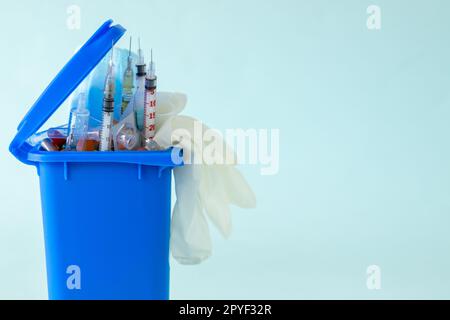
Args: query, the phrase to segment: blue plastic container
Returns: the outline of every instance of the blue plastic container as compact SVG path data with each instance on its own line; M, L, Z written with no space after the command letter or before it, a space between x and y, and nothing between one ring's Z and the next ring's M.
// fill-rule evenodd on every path
M46 152L27 143L27 139L35 133L109 51L112 43L117 42L126 31L119 25L112 26L112 21L108 21L98 30L68 63L44 92L19 125L17 134L10 146L11 153L24 163L35 166L39 174L44 228L49 299L169 299L169 256L171 185L171 171L173 167L181 164L181 151L177 149L153 152Z

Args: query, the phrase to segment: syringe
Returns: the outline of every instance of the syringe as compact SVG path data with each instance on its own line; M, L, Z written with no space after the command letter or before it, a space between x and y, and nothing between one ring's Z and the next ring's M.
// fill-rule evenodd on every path
M145 140L150 140L154 138L156 130L156 95L157 83L156 70L155 65L153 61L153 54L151 51L151 61L149 66L147 75L145 81L145 97L144 120L144 132Z
M140 42L140 38L138 38L138 62L136 65L137 70L136 77L138 80L144 78L145 80L146 72L146 66L144 56L141 47Z
M66 142L66 150L76 150L77 144L78 142L86 137L88 131L88 127L89 123L90 113L86 105L86 88L85 83L82 87L81 92L78 96L78 102L76 107L71 110L69 122L69 129L68 136Z
M138 61L136 65L137 70L136 77L136 91L134 97L134 107L136 115L136 118L138 129L142 131L144 128L144 111L145 89L146 66L144 56L141 49L140 42L140 38L138 41L139 45L138 54Z
M108 71L105 83L103 103L103 115L102 126L100 134L100 151L111 151L111 132L114 110L115 79L115 75L113 59L113 55L114 47L112 47Z
M127 67L125 71L123 76L122 97L121 114L125 114L124 113L131 100L133 95L134 83L134 77L132 67L132 60L131 51L132 39L130 36L130 42L129 53L127 63Z

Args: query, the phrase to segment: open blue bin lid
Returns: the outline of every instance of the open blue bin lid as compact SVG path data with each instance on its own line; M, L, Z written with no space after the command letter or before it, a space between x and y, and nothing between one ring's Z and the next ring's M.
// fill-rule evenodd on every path
M33 147L26 142L28 138L35 134L48 119L89 74L111 49L112 45L116 43L124 34L126 31L121 25L112 25L113 21L109 20L102 25L64 67L54 79L38 99L25 116L18 126L18 131L11 143L9 149L12 154L19 160L27 164L34 164L34 162L29 160L28 154Z

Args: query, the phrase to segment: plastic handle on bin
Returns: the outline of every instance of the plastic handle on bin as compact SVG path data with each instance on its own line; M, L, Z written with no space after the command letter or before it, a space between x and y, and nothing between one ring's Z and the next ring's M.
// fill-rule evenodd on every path
M18 126L17 133L10 145L9 150L17 159L27 164L34 164L34 162L27 160L31 146L25 141L39 129L67 98L98 64L111 49L111 44L117 42L123 35L127 31L120 25L112 25L113 21L109 20L101 26L62 69L38 99L25 116Z

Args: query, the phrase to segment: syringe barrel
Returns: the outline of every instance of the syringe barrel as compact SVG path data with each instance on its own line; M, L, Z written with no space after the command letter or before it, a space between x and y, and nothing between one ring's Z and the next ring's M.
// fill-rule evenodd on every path
M104 112L103 115L102 126L100 134L100 143L99 150L102 151L110 151L111 149L111 139L112 119L112 112Z
M145 139L153 139L155 135L156 129L156 77L153 79L146 78L145 82L144 115L144 133Z

